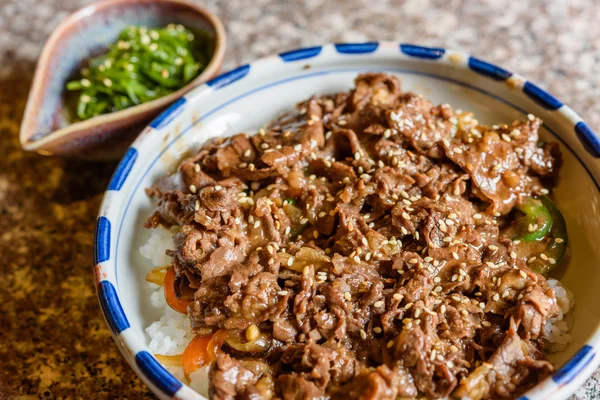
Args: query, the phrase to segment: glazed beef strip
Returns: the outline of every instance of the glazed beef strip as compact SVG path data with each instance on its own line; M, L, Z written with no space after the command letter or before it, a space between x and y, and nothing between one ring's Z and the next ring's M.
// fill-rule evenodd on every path
M528 255L516 252L518 243L501 234L511 211L525 197L549 193L558 172L561 156L556 144L539 144L538 131L542 122L533 116L509 125L483 126L469 113L455 111L446 104L435 106L418 94L403 92L398 78L377 72L358 76L351 92L312 97L253 135L244 134L210 140L192 157L183 161L175 174L164 178L149 192L158 197L158 205L146 226L179 226L171 254L178 284L195 289L195 298L187 309L195 332L203 335L222 330L237 338L249 329L259 333L266 345L247 351L225 346L210 370L210 394L212 399L275 398L287 399L330 398L358 399L437 398L507 399L516 397L552 373L553 367L544 359L542 333L545 322L559 313L555 297L544 277L527 268Z

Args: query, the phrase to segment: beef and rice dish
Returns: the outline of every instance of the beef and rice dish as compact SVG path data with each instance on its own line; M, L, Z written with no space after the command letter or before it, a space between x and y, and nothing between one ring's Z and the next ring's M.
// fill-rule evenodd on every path
M446 104L436 106L418 94L403 92L398 77L380 73L359 74L350 92L313 96L255 133L210 140L181 163L176 172L159 180L148 192L158 203L146 226L171 228L174 235L170 249L171 265L162 269L166 299L171 307L187 315L195 336L181 357L185 373L209 366L209 394L212 399L434 399L442 398L514 399L554 372L546 357L545 326L562 312L546 275L564 258L567 241L565 223L551 196L562 160L557 144L542 142L537 135L543 121L531 115L513 123L484 126L471 113L455 110Z

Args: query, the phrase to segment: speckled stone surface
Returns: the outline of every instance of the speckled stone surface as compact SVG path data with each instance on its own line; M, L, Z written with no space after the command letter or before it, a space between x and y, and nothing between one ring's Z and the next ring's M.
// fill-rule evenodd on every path
M23 152L18 144L18 131L35 62L44 41L57 23L71 11L89 2L82 0L0 0L0 398L154 398L122 358L104 323L95 295L91 265L93 227L101 196L115 165L49 158ZM461 49L520 73L541 84L581 114L596 131L600 130L600 2L593 0L516 1L506 0L453 0L365 1L315 0L292 2L269 0L208 0L203 3L223 18L229 37L225 69L270 53L302 46L334 41L394 40ZM576 392L572 400L600 399L600 370Z

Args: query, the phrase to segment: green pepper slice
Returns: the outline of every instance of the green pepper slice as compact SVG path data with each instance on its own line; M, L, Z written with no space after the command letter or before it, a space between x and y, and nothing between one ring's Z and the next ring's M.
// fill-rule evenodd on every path
M525 203L527 207L519 208L526 215L517 218L517 232L521 233L515 239L519 239L520 241L517 247L519 255L528 259L528 267L532 270L545 276L559 265L565 254L567 246L567 233L566 224L563 215L552 200L548 196L543 196L533 202L528 199ZM539 228L529 233L528 223L536 224L536 220ZM525 229L526 234L522 233ZM540 234L545 232L543 236Z
M534 241L542 239L547 235L551 228L552 224L552 217L542 200L536 199L529 197L520 205L516 208L524 214L516 218L518 236L513 239L524 241Z
M546 255L556 261L557 265L565 254L568 241L566 223L562 214L553 201L548 196L544 196L540 199L551 215L552 221L552 226L548 235L552 242L546 251Z

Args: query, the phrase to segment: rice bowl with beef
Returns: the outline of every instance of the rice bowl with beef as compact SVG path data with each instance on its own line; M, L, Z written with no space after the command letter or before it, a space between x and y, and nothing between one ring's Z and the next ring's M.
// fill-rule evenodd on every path
M215 398L256 393L276 396L373 398L470 396L474 398L499 398L521 394L554 370L544 359L543 351L560 351L569 342L569 313L575 300L556 280L543 277L560 262L566 243L566 234L548 198L560 166L560 155L551 144L537 142L538 119L534 117L508 125L483 127L470 115L443 105L435 107L418 95L402 92L396 78L380 74L368 74L357 77L355 91L310 99L253 136L237 135L230 139L210 142L195 156L181 163L179 172L159 182L150 191L160 202L148 225L155 228L148 243L139 251L157 267L173 264L177 298L185 298L184 289L193 289L187 310L192 319L171 309L161 287L152 294L151 304L164 309L165 316L147 328L151 349L166 365L177 360L195 337L207 337L222 329L227 332L216 362L184 375L199 392L208 395L207 379L211 382L210 395ZM244 300L255 277L255 284L268 295L260 300L268 312L244 314ZM519 376L515 384L492 372L504 349L516 358L499 366ZM249 375L249 385L223 381L223 372L233 367ZM249 331L258 333L269 344L245 353ZM232 229L243 229L238 242L227 242ZM331 364L325 378L318 364L323 357ZM416 337L426 344L421 349L410 348ZM485 389L470 384L483 376ZM201 242L216 233L206 249ZM234 196L235 205L218 193ZM478 146L489 148L486 160ZM224 231L214 213L228 226ZM189 243L200 243L189 253Z

